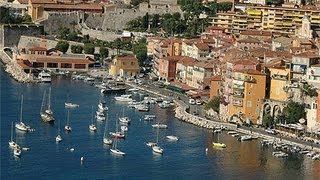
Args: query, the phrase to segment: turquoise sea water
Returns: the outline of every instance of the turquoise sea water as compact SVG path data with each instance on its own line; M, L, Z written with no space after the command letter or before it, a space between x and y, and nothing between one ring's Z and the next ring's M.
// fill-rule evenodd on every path
M156 122L146 122L140 119L145 113L138 112L128 107L123 103L114 102L114 95L101 96L100 92L96 88L80 81L72 81L67 78L60 77L54 78L52 84L19 84L7 75L1 66L1 179L29 179L33 178L42 179L264 179L316 179L320 177L320 163L299 155L291 155L286 159L279 159L272 156L272 149L260 146L259 140L241 143L234 138L223 133L218 138L227 145L227 149L212 149L210 144L213 140L217 141L217 136L213 135L211 131L178 121L174 117L173 109L162 109L155 105L151 105L150 114L155 114L159 121L168 125L168 129L159 131L159 143L164 149L163 156L154 154L151 149L144 144L147 141L156 141L156 129L152 129L151 125ZM117 114L121 116L124 108L125 114L130 117L132 121L126 138L118 142L118 148L125 152L127 156L121 157L110 154L109 147L102 144L102 139L105 122L97 122L98 131L94 133L89 133L88 126L91 121L91 106L97 107L98 102L101 98L105 100L109 108L109 126L111 131L115 129L115 121ZM30 151L23 151L21 158L15 158L8 146L12 121L19 122L20 110L20 95L24 94L23 120L34 128L36 132L28 133L22 133L14 129L14 139L23 147L29 147ZM48 89L50 85L52 89L52 105L56 120L53 125L42 123L39 114L43 92ZM70 111L70 123L73 130L69 135L63 131L66 120L66 110L64 106L68 93L72 102L80 104L80 107ZM61 130L63 140L59 145L55 142L58 126L58 119L61 123ZM178 142L170 142L165 139L165 135L175 135L180 138ZM84 156L84 162L81 166L80 156ZM74 152L70 152L69 148L75 148ZM205 151L206 147L210 147L207 154Z

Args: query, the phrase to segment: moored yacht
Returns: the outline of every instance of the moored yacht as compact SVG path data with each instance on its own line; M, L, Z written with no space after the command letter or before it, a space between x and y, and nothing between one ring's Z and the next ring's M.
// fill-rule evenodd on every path
M41 71L38 76L38 77L41 82L50 83L51 81L51 75L48 73L44 71Z
M130 102L134 100L132 99L130 94L125 94L127 95L123 95L114 97L115 99L116 100L122 102Z

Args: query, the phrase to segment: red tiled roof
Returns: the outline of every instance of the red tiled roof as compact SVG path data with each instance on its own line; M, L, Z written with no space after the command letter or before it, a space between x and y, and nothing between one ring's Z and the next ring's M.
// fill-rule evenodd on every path
M221 81L222 80L221 75L216 75L218 76L213 76L211 77L211 81Z
M258 65L259 63L259 61L251 59L242 59L238 60L232 63L235 65L239 64L244 65Z
M75 63L88 64L92 64L95 63L87 59L73 58L63 57L57 56L53 57L55 56L47 56L45 57L40 57L36 58L36 62L48 62L65 63Z
M239 43L260 43L260 41L256 39L252 38L245 38L247 39L242 39L236 41Z
M178 62L179 60L183 58L183 56L166 56L168 57L164 57L161 59L174 62Z
M245 70L240 70L236 72L241 72L246 74L257 75L265 75L267 74L263 73L260 71L252 69L243 69Z
M209 62L201 61L200 61L196 63L195 62L194 66L206 69L213 69L213 64Z
M193 65L196 61L196 59L186 56L182 56L182 58L177 62L180 64L182 64L186 66L191 65Z
M306 52L298 54L292 55L296 57L311 58L320 58L320 55L315 54L310 52Z
M115 59L123 61L137 61L137 58L136 58L132 56L117 56L119 57L115 57Z
M268 31L264 31L252 30L245 30L247 31L243 31L239 34L243 35L258 36L272 36L272 33Z
M53 0L30 0L32 4L57 4L57 2Z
M18 62L17 60L17 64L24 69L28 69L31 68L31 67L27 65L22 61L19 60Z
M205 43L198 43L194 45L196 46L196 47L201 50L209 50L209 46Z

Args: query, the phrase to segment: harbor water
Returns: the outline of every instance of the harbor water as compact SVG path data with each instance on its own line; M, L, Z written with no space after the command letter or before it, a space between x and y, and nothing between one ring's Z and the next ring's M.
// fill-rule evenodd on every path
M273 149L269 147L261 147L260 140L241 142L223 132L218 136L211 131L193 126L175 119L173 108L162 109L155 105L150 105L150 112L139 112L129 107L124 103L115 102L114 98L115 94L102 96L98 89L82 81L73 81L68 78L60 76L53 78L52 84L22 84L17 82L4 72L1 65L1 175L1 179L116 179L174 179L178 178L193 179L320 179L320 163L302 155L290 155L286 158L277 158L272 155ZM109 108L108 113L108 123L110 132L115 130L117 117L124 115L130 117L131 123L125 139L118 141L118 148L127 154L123 157L115 156L110 153L110 147L103 144L102 140L105 126L105 122L96 122L98 131L94 133L89 131L88 126L91 122L91 106L96 110L99 100L104 100ZM11 135L11 122L18 122L20 118L20 102L21 94L24 94L23 113L23 121L36 130L34 132L24 133L14 129L13 133L15 141L23 147L29 147L30 151L23 151L20 158L13 157L13 151L7 146ZM41 122L40 113L43 92L47 90L52 87L51 99L55 120L55 124L48 124ZM165 150L163 155L154 154L150 148L144 144L148 141L156 141L157 131L150 126L158 121L168 125L168 129L160 129L159 134L159 145ZM67 113L63 103L67 101L68 94L71 102L79 104L80 108L70 109L70 125L73 129L71 133L64 133L63 128L66 123ZM146 122L140 118L145 114L153 114L157 116L155 122ZM224 149L213 149L211 143L219 140L228 146ZM55 138L58 132L59 120L63 140L57 144ZM174 135L179 137L179 141L166 141L166 135ZM83 163L79 160L83 156ZM74 151L70 151L73 147Z

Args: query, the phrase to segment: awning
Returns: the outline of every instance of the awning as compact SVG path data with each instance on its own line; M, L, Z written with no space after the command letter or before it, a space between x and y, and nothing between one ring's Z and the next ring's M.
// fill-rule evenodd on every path
M233 84L240 85L242 86L244 83L244 81L234 80L233 79Z

